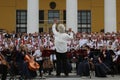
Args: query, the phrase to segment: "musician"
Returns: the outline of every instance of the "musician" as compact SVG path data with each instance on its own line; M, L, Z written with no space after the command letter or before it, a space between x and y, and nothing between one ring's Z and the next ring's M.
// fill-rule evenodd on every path
M56 53L57 63L56 67L57 65L56 76L60 76L61 72L62 72L61 69L63 66L63 69L65 76L68 76L67 63L67 58L66 54L67 50L67 40L72 39L73 39L73 35L72 30L69 30L70 34L70 35L65 33L65 26L63 24L59 24L57 27L58 31L56 30L57 20L55 20L53 26L52 24L52 29L55 39L55 45Z
M109 66L110 65L112 64L110 64L112 61L112 56L110 56L114 54L110 53L110 49L109 51L106 46L104 46L100 55L101 59L105 64Z
M79 39L79 44L80 48L84 47L88 42L88 39L86 34L83 34L80 40Z
M112 59L112 55L113 55L109 50L108 51L106 46L103 46L100 56L102 62L105 66L104 70L105 69L106 69L106 73L111 73L111 69L113 65L112 62L113 64Z
M118 46L116 52L115 50L115 54L113 58L113 61L115 65L116 69L116 71L115 69L116 73L120 74L120 46Z
M2 76L1 80L6 80L7 77L8 67L6 63L6 62L5 58L1 57L3 56L0 52L0 74L2 74L1 78Z
M94 49L96 50L93 50L91 55L90 58L93 58L93 62L95 66L95 76L98 77L106 77L108 68L103 62L102 60L103 60L101 56L102 50L98 49Z
M41 47L39 48L38 46L33 55L33 56L40 66L39 70L40 76L40 77L44 76L42 74L43 69L43 65L42 67L43 63L42 54Z
M50 42L50 49L53 50L53 51L50 56L50 59L53 63L54 67L52 68L56 69L56 55L54 51L55 51L54 39L51 39Z
M28 63L24 60L25 58L26 53L27 55L27 49L23 44L22 46L21 44L20 49L16 54L16 56L15 60L18 71L21 76L20 78L30 79L31 78L35 76L36 76L36 74L32 74L32 69L31 71L28 67Z
M79 61L77 69L77 75L84 76L89 76L90 75L90 71L89 60L89 56L91 52L90 51L90 47L86 45L83 50L82 48L79 52Z

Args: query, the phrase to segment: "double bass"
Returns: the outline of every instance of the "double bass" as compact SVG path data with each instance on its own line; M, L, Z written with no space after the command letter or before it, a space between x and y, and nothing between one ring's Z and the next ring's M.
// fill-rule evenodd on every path
M34 62L34 58L29 54L26 54L24 59L25 59L26 62L28 62L28 68L31 70L35 71L39 69L40 67L40 66L35 60Z

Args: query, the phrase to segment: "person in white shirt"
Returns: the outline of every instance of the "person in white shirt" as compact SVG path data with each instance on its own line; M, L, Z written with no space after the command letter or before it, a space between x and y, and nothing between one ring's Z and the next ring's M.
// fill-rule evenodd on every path
M41 48L37 47L37 48L34 53L33 56L40 66L39 70L40 76L41 78L42 76L42 70L43 72L42 63L43 65L42 55Z
M80 48L84 47L86 44L87 46L88 40L86 35L83 35L81 39L79 40L79 44Z
M117 61L119 59L120 55L120 46L118 46L116 52L115 50L115 55L113 59L113 62Z
M65 26L63 24L59 24L57 27L58 31L56 30L56 26L57 20L55 20L53 26L52 24L52 29L55 39L55 43L56 55L57 61L56 68L57 66L56 72L56 76L60 76L60 75L62 71L61 70L63 66L63 69L65 76L68 76L67 59L66 53L67 51L67 40L72 39L73 39L73 34L72 30L69 30L70 34L65 33Z

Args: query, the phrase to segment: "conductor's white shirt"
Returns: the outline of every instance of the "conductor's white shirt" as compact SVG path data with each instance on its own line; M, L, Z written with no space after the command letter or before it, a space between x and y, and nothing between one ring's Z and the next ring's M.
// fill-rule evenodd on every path
M60 53L64 53L67 52L67 40L72 39L73 39L73 34L74 33L70 32L70 35L66 33L61 33L56 31L56 24L53 24L52 29L55 39L55 47L56 51Z

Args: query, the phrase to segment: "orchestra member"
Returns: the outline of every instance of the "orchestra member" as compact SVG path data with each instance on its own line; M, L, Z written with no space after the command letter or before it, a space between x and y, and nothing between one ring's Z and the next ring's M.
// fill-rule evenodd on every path
M42 76L43 67L42 64L43 66L43 62L42 55L41 48L37 47L37 48L34 53L33 56L38 64L40 65L39 71L40 75L41 78Z
M102 48L104 47L99 48L101 49L97 49L93 50L91 55L90 58L93 58L93 62L95 67L95 76L98 77L106 77L107 75L107 73L109 69L110 68L106 67L108 66L103 63L103 57L101 57L102 52Z
M50 50L52 50L52 52L50 56L50 59L53 63L54 67L52 68L56 69L56 57L55 50L54 39L51 39L50 42Z
M82 50L78 53L80 54L79 57L79 63L77 69L77 75L84 76L90 76L90 68L89 63L88 59L89 61L90 48L89 46L84 46L85 49L80 49Z
M68 76L67 62L67 58L66 54L67 50L67 40L72 39L73 39L73 34L71 28L69 31L70 34L65 33L65 26L63 24L59 24L57 27L58 31L56 30L57 20L55 20L53 26L52 24L52 29L55 39L55 45L56 53L57 63L56 67L57 65L56 76L60 76L60 75L62 71L62 66L63 68L63 69L65 76Z
M115 69L117 70L115 70L117 74L120 74L120 46L118 46L116 52L115 50L115 55L113 57L113 61L115 65Z
M23 45L22 46L21 44L20 49L16 54L16 56L15 60L18 71L21 76L21 77L19 78L28 79L32 78L36 76L36 72L34 75L34 71L31 70L27 67L29 66L27 61L25 59L25 55L30 53L27 52L27 48Z
M2 74L1 78L2 76L1 80L6 80L7 76L8 68L7 63L3 55L0 53L0 74Z

